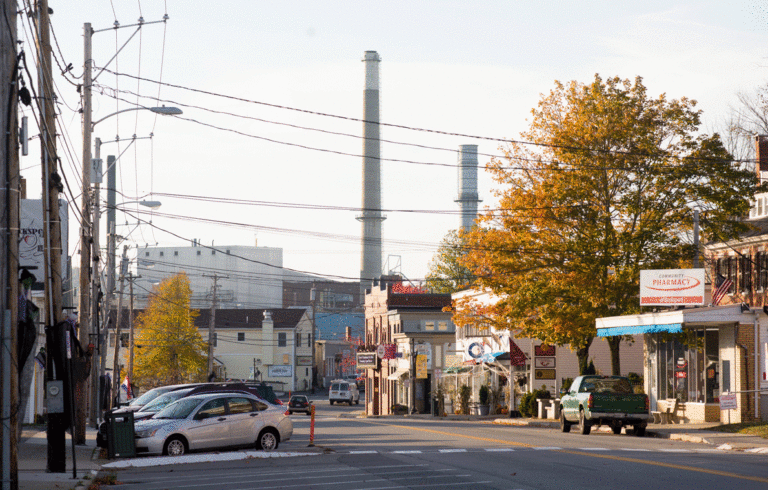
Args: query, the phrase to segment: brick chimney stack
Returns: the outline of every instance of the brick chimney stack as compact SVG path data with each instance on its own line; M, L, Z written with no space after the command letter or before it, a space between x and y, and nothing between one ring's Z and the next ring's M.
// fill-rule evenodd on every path
M755 137L756 141L756 170L759 184L763 182L763 173L768 171L768 135L759 135ZM768 174L765 179L768 180Z

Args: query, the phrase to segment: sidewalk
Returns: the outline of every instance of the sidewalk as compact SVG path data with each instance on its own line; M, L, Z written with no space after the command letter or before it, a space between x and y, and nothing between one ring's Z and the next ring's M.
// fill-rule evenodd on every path
M66 473L47 473L47 441L45 429L25 428L22 432L17 451L19 490L41 490L86 488L94 477L100 468L100 462L93 459L95 453L98 449L96 445L96 429L86 428L86 444L75 446L75 461L77 478L73 478L72 440L67 432L66 437Z

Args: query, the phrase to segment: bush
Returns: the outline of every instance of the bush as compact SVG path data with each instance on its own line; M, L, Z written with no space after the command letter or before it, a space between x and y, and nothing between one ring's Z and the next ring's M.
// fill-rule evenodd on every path
M570 378L562 378L561 381L561 390L565 390L567 392L570 388L573 382L573 378L568 377Z
M537 405L536 399L541 398L551 398L550 392L544 389L539 389L525 393L521 398L518 408L522 415L526 417L532 417L536 413Z
M471 395L471 388L466 385L462 385L459 389L459 397L460 407L461 413L465 414L469 414L469 403Z
M487 385L482 385L479 390L479 401L480 405L487 405L489 401L489 389Z

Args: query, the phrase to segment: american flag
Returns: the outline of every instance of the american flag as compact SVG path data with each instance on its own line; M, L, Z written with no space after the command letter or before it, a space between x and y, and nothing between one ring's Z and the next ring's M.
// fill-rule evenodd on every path
M718 274L716 280L716 288L712 295L712 305L717 306L722 299L732 286L734 282L730 279Z
M133 398L133 394L131 386L130 381L127 375L126 375L123 382L120 387L126 394L126 399L130 399Z
M527 358L526 354L521 350L510 336L509 339L510 351L510 365L514 366L526 365Z

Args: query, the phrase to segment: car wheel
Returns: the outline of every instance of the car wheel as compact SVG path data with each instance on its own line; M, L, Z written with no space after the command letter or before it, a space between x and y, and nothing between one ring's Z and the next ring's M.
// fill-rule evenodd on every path
M636 436L640 437L644 437L646 432L646 424L638 424L634 426L634 431Z
M571 428L571 423L566 420L564 416L564 414L562 409L561 407L560 420L560 426L562 433L566 433L570 432Z
M589 435L591 431L591 426L589 422L585 420L584 410L580 408L579 417L579 427L581 435Z
M620 423L614 423L612 424L611 425L611 429L614 435L615 434L620 434L622 429L622 424Z
M330 405L333 405L334 403L334 401L332 400L330 400Z
M354 402L356 403L354 404L359 405L359 399Z
M174 436L167 440L164 447L163 454L169 456L180 456L186 454L188 450L186 442L180 437Z
M279 442L277 433L272 429L264 429L260 434L257 443L257 448L266 451L272 451L277 449Z

